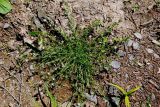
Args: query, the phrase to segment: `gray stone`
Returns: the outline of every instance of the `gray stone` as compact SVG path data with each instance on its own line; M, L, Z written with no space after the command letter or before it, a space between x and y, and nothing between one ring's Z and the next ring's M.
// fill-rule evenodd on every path
M113 86L109 86L108 93L113 95L118 96L119 94L117 88Z
M121 57L125 56L126 54L127 53L121 50L118 50L118 55Z
M32 63L29 68L31 69L29 70L34 70L34 65Z
M4 64L4 63L3 59L0 59L0 65Z
M154 53L154 50L149 48L146 48L146 51L151 54Z
M37 28L44 29L43 25L41 24L39 20L35 17L34 18L34 22Z
M135 37L139 39L142 39L143 38L141 34L137 32L133 34L135 35Z
M130 61L134 60L134 55L130 54L128 54L129 60L132 60Z
M156 59L159 59L160 57L158 54L155 53L153 54Z
M119 104L120 102L120 98L116 97L112 97L112 101L114 101L114 102L117 106L121 105Z
M133 42L133 49L138 50L139 50L140 46L138 42Z
M24 39L25 44L26 43L27 43L31 44L35 41L31 39L32 38L26 37Z
M12 40L8 41L8 47L11 49L15 50L16 49L15 44L15 40Z
M158 72L156 73L160 74L160 68L158 68Z
M156 40L153 39L152 42L157 45L160 46L160 42Z
M129 46L130 48L130 45L131 47L134 41L130 39L129 41L128 39L127 46Z
M110 65L115 69L121 68L120 67L121 63L117 61L112 61Z
M9 28L11 26L9 25L11 24L5 23L3 27L5 29Z
M155 94L152 93L151 96L152 101L156 100L156 98Z
M87 93L84 94L87 99L95 103L96 105L97 103L97 96L95 95L91 95Z

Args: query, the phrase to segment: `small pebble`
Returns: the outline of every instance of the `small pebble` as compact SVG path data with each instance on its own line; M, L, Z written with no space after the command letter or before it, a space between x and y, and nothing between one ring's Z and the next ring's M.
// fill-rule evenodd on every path
M134 41L132 40L128 40L127 45L128 47L132 46L132 45Z
M134 60L134 56L132 54L128 54L129 60Z
M160 74L160 68L158 68L158 72L156 73Z
M156 40L153 39L152 42L157 45L160 46L160 42Z
M95 95L91 95L87 93L85 93L85 97L89 100L95 103L96 105L97 103L97 96Z
M138 50L139 50L140 47L138 42L133 42L133 49Z
M4 63L3 59L0 59L0 65L4 64Z
M116 87L110 86L109 85L108 93L113 95L113 93L116 97L117 96L119 95L118 90Z
M121 63L117 61L112 61L110 65L115 69L121 68L120 67Z
M34 17L34 19L33 19L36 26L38 28L44 29L43 26L38 19Z
M156 59L160 58L160 56L157 54L155 53L153 54Z
M135 35L135 37L139 39L142 39L143 38L141 34L137 32L133 34Z
M156 98L155 94L152 93L151 96L152 101L156 100Z
M34 67L32 63L29 68L31 69L29 70L34 70Z
M120 98L116 97L112 97L113 102L117 105L117 107L120 105Z
M11 26L9 25L11 24L5 23L3 27L5 29L9 28Z
M25 43L33 44L31 43L35 42L31 39L27 37L25 37L24 40Z
M154 53L154 50L149 48L146 48L146 51L151 54Z
M144 63L148 65L150 65L151 64L148 59L144 59Z
M126 54L127 53L121 50L117 50L119 51L117 52L120 57L124 57Z
M145 64L143 64L139 62L136 63L141 67L144 65Z
M8 47L11 49L15 50L16 49L15 44L15 40L10 40L8 43Z

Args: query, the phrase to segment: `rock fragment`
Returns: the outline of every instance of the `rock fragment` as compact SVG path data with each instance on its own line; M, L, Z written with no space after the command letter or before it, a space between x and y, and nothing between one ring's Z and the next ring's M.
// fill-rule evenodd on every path
M132 40L128 40L127 45L128 47L132 46L132 45L134 41Z
M146 51L150 54L154 53L154 50L149 48L146 48Z
M4 64L4 63L3 59L0 59L0 65Z
M133 42L133 49L138 50L139 50L140 46L138 42Z
M115 69L121 68L120 67L121 63L117 61L112 61L110 65Z
M154 53L153 56L157 59L159 59L160 57L158 54Z
M160 42L156 40L153 39L152 42L157 45L160 46Z
M11 26L9 25L11 24L5 23L3 27L5 29L9 28Z
M129 59L130 61L134 60L134 55L130 54L128 54Z
M120 57L124 57L126 54L127 53L121 50L118 50L118 54Z
M133 34L135 35L135 37L139 39L142 39L143 38L141 34L137 32Z
M95 103L96 105L97 103L97 96L95 95L91 95L87 93L85 93L85 97L89 100Z

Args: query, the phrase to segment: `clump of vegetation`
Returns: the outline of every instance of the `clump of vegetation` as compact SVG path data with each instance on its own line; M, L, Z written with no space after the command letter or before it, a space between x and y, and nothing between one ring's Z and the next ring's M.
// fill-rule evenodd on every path
M100 70L104 69L104 67L109 65L108 62L109 61L108 56L115 54L118 49L119 45L126 41L128 39L126 38L112 38L112 40L109 39L111 34L111 33L117 24L118 23L114 23L109 26L110 27L104 28L103 29L102 24L100 20L96 20L91 22L89 25L84 28L82 28L75 23L74 19L71 14L69 9L66 3L65 4L65 9L64 7L66 17L68 18L68 25L70 32L69 34L65 32L62 28L55 28L51 31L53 32L57 32L53 34L55 35L50 34L46 34L40 33L39 38L39 44L41 47L41 51L38 51L38 52L37 56L39 64L45 68L49 68L51 70L45 74L47 74L46 77L43 73L42 76L45 80L45 81L49 81L51 83L55 82L55 80L62 79L67 79L71 81L74 91L79 93L83 92L86 88L91 86L93 79L94 74L98 74ZM37 34L32 32L31 34L32 34L36 35Z
M140 89L142 87L139 86L135 88L134 88L127 92L120 86L116 84L108 83L110 85L115 87L121 91L122 95L121 99L122 97L122 100L124 100L126 107L131 107L129 99L129 95L130 96L136 91Z
M0 0L0 13L2 14L6 14L11 11L12 7L9 1L7 0Z

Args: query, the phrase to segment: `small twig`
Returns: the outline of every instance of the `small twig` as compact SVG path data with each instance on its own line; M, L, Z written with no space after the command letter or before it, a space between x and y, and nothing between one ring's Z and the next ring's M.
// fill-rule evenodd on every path
M47 106L43 100L40 92L39 85L38 88L38 94L40 98L41 104L42 102L43 107L47 107Z
M15 101L19 104L19 101L8 91L5 87L1 86L0 87L0 88L4 89Z
M127 11L128 13L130 17L131 18L127 17L134 25L136 29L138 29L137 25L132 15L129 10L128 8Z
M21 73L20 74L20 78L21 82L19 84L19 100L20 104L19 102L19 107L21 107L22 101L21 97L22 93L22 85L23 77Z
M4 66L1 67L8 73L10 77L6 78L8 79L11 78L15 78L17 81L19 85L19 93L20 91L19 95L19 99L17 100L9 91L4 88L5 87L0 86L0 88L2 88L8 92L13 98L15 101L16 99L17 104L18 102L19 107L21 107L21 98L22 84L22 75L20 74L21 81L14 75L8 70L6 70L8 69L4 67ZM6 80L6 79L5 78L5 80Z
M12 74L10 74L12 73L8 71L5 67L1 66L11 77L14 77L20 84L20 81L17 77Z

